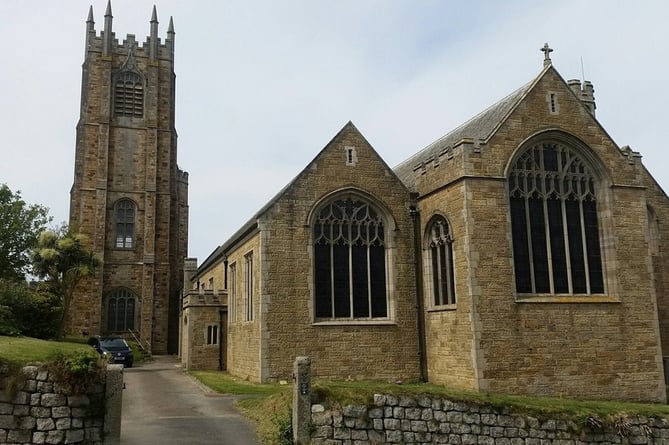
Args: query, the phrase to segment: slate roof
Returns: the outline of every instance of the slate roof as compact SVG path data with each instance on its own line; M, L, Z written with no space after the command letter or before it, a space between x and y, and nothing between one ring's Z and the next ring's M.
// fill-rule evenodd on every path
M451 147L464 139L471 139L475 141L487 142L516 106L531 89L547 70L543 69L539 76L475 116L429 145L395 167L394 171L402 181L409 189L414 190L415 175L414 171L423 164L437 158L447 147Z
M414 190L415 171L420 165L437 157L448 147L456 144L463 139L470 139L486 142L494 133L523 98L532 88L551 66L549 64L536 78L483 111L444 136L440 138L394 168L393 171L409 190ZM256 230L258 218L279 199L290 186L301 176L302 172L283 188L222 245L218 246L203 262L198 268L196 276L203 272L213 265L222 257L239 241ZM323 150L342 132L351 126L358 132L357 128L349 121L326 146Z

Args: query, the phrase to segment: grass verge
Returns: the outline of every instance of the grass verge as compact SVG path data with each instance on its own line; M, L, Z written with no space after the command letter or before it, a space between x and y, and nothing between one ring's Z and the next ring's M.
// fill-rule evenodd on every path
M374 394L441 397L456 402L461 401L489 406L505 412L523 414L543 419L554 418L572 421L578 425L583 426L595 420L603 425L614 425L621 419L636 415L669 417L669 405L606 401L591 401L552 397L539 397L492 394L456 390L433 384L413 383L400 384L371 381L316 381L312 388L314 398L328 408L344 406L350 404L371 404ZM264 445L283 445L286 428L290 423L292 395L291 386L271 384L255 384L233 378L229 374L220 372L198 371L191 373L204 384L217 392L244 396L236 403L244 415L255 423L259 437Z
M522 396L484 393L456 390L437 385L418 383L400 385L391 383L360 381L347 382L333 381L318 381L313 386L313 392L318 400L326 405L343 406L349 404L370 404L374 394L406 395L419 396L423 395L438 396L456 402L471 402L513 412L542 418L549 417L571 420L581 425L590 418L605 419L615 419L622 415L661 416L669 417L669 405L608 401L579 400L566 398Z
M283 445L290 442L282 441L282 433L290 426L292 393L290 385L268 384L257 384L235 378L224 372L206 371L192 371L191 374L206 386L219 393L240 396L236 404L245 416L255 424L257 433L263 445Z

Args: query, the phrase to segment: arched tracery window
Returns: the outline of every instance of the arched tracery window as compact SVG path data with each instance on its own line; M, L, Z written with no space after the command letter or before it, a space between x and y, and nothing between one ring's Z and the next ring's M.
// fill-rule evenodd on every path
M132 71L122 71L116 75L114 86L114 116L125 116L139 118L143 118L144 89L143 80L140 75Z
M548 141L535 144L522 153L513 166L509 175L509 186L516 288L517 293L536 294L599 294L604 292L604 285L598 221L596 180L590 168L583 160L576 150L560 143Z
M108 332L117 332L126 331L129 329L134 329L136 299L135 295L128 289L122 288L113 291L108 297L107 304L106 319L106 327Z
M432 302L434 306L450 305L456 303L454 280L453 249L452 247L453 241L448 223L444 217L440 216L435 216L428 225L426 240L426 248L428 259L427 264L429 277L428 284L431 288Z
M384 218L372 204L357 196L348 196L327 203L316 212L313 222L315 316L317 320L340 319L371 319L388 317L386 238L386 226Z

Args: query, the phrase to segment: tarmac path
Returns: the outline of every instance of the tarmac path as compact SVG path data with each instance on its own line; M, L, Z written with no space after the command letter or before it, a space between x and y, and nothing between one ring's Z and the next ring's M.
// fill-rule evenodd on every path
M186 445L213 444L236 445L260 445L251 425L234 406L234 397L207 392L182 370L177 358L170 356L156 356L151 362L137 363L135 367L124 369L124 384L121 435L121 445Z

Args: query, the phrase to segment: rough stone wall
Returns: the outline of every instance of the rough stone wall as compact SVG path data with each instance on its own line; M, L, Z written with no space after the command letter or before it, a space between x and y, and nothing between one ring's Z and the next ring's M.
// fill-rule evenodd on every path
M262 381L261 347L262 343L261 336L263 319L263 315L260 310L262 295L260 280L262 267L260 235L256 234L229 253L228 258L228 266L235 266L236 275L234 279L228 276L228 299L229 313L227 355L227 367L230 374L256 382ZM245 270L245 256L249 253L253 253L253 296L252 303L253 320L247 320L246 313ZM216 267L217 272L213 272L217 278L222 275L223 262L221 261ZM229 287L233 281L236 285L236 290Z
M88 444L92 445L103 444L105 427L105 405L97 406L95 404L105 403L105 388L104 384L94 386L88 394L76 394L71 392L61 383L56 380L55 376L43 367L27 366L22 369L24 378L18 381L18 387L12 387L12 381L6 377L0 379L0 444ZM120 409L120 405L114 408Z
M457 229L460 216L464 225L466 266L456 261L455 283L466 282L468 297L460 295L456 312L461 310L460 302L471 301L470 324L472 328L474 365L473 376L479 389L499 392L656 401L665 401L654 287L648 252L646 199L644 195L641 166L624 155L569 90L555 71L550 68L490 140L477 147L467 142L453 148L453 159L428 168L417 182L421 214L429 214L431 209L448 212L451 207L438 201L462 180L466 207L460 215L446 215ZM513 156L524 141L545 130L572 135L575 144L583 147L583 156L592 164L599 178L598 201L601 240L607 295L586 297L544 296L540 298L519 298L515 293L506 172ZM430 364L430 379L437 382L467 383L449 375L448 367ZM428 311L428 338L450 328L453 322L449 317L441 316L443 324L429 322L436 317ZM550 114L546 98L552 92L559 104L559 114Z
M607 426L598 428L593 425L579 425L574 422L557 418L540 418L516 414L490 407L425 396L416 398L385 395L375 395L372 406L349 405L339 409L326 410L322 405L312 405L312 445L373 445L397 443L402 444L506 445L650 444L669 444L669 420L662 418L621 416L618 428Z
M426 240L425 229L433 216L440 215L446 218L451 230L454 268L456 272L454 278L455 283L456 305L435 306L429 279L431 266L426 242L421 246L423 258L423 287L425 306L426 337L428 378L432 382L474 390L478 388L478 382L475 378L472 347L474 340L474 331L470 285L467 278L471 260L468 254L467 227L465 220L465 211L469 202L466 198L465 185L463 181L459 181L437 194L428 197L420 202L421 224L423 228L423 235Z
M661 339L663 356L669 359L669 276L666 272L669 268L669 200L666 194L648 172L644 170L644 183L647 188L646 195L646 203L653 213L648 215L647 235L652 263L653 279L658 309L659 327Z
M260 309L264 324L262 357L266 357L266 380L290 380L294 356L311 356L313 376L320 378L336 378L419 379L418 339L416 309L413 224L409 212L411 201L409 192L352 124L348 124L316 157L270 207L259 222L262 239L262 305ZM394 231L388 230L389 255L388 260L389 320L376 321L315 321L313 313L311 229L309 216L319 201L335 191L356 189L388 213L388 227L395 223ZM354 147L357 159L354 165L347 165L346 147Z
M106 296L116 288L126 287L137 296L135 330L139 331L142 342L150 344L154 353L175 352L178 340L177 329L183 258L187 249L187 176L176 167L176 132L174 124L175 87L174 72L173 35L157 46L156 60L149 60L149 39L142 45L136 45L132 34L122 43L112 39L110 54L103 54L103 39L91 27L88 34L85 60L83 65L81 115L77 128L77 144L75 156L75 177L71 194L70 225L91 238L95 250L104 262L98 276L85 282L74 297L72 314L67 326L70 332L106 333L104 306ZM134 54L136 65L144 79L144 114L142 118L113 116L113 76L127 60L130 47L135 47ZM116 249L114 243L114 204L120 198L131 198L136 204L134 248L125 250Z

